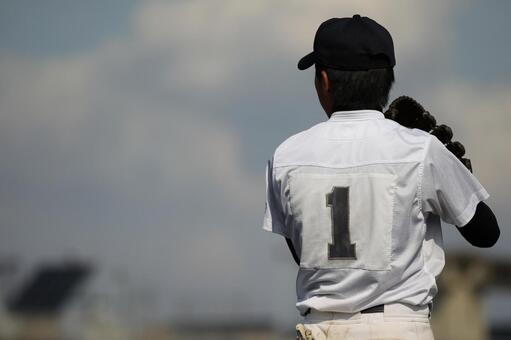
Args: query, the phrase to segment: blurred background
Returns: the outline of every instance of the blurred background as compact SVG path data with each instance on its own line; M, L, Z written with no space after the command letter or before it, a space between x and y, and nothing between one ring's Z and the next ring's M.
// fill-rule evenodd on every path
M510 157L511 97L511 40L507 21L511 13L511 2L494 0L406 1L277 1L261 0L253 1L15 0L0 0L0 339L197 339L207 335L211 339L292 339L298 314L294 306L296 268L283 238L261 230L264 208L264 167L277 145L290 135L326 119L317 100L313 84L313 70L297 71L297 60L310 51L318 24L331 17L368 16L386 27L394 38L396 57L396 81L389 100L405 94L414 97L442 123L453 127L455 138L465 145L476 176L491 195L487 202L499 220L503 235L494 249L472 249L451 225L444 225L447 263L437 304L435 330L440 339L511 339L511 237L507 230L511 219Z

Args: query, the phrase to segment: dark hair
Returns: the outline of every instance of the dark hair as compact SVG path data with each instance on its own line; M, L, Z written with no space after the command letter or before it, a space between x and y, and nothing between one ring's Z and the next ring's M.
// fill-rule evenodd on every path
M394 73L393 68L386 68L363 70L340 70L322 67L321 65L316 64L316 77L319 78L319 74L322 70L326 71L333 88L333 111L341 111L367 109L372 109L382 111L387 104L390 90L394 81Z

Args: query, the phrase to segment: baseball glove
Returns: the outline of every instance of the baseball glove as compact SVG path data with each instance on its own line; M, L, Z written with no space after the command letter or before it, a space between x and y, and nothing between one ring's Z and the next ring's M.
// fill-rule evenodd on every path
M392 102L384 113L385 118L391 119L404 126L410 128L415 128L423 130L437 137L446 147L450 151L472 172L471 161L467 158L462 158L465 154L465 148L459 141L452 141L453 133L451 128L445 124L437 125L436 119L415 100L413 98L406 96L400 96Z

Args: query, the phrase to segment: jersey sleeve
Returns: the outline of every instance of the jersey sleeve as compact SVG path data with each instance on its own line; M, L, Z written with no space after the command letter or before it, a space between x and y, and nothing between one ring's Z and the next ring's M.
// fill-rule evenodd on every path
M284 212L282 208L281 197L278 182L275 180L274 175L272 161L268 161L266 168L266 198L264 219L262 228L267 231L270 231L281 235L288 238L290 237L290 232L286 226Z
M444 222L461 227L467 224L474 215L478 203L488 198L489 194L476 178L435 136L431 136L425 155L422 167L422 174L420 191L421 195L421 203L423 212L429 212L438 215Z

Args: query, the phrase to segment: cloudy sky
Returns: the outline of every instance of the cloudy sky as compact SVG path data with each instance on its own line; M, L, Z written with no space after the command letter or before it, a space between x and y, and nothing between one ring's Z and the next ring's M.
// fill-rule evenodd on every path
M368 16L385 26L393 36L396 54L396 83L390 96L412 95L442 122L451 126L456 136L466 147L477 177L491 195L487 203L494 209L504 233L498 245L490 250L470 249L451 226L445 225L447 249L511 259L509 226L511 156L508 130L511 125L511 40L505 23L511 13L511 2L502 1L277 1L126 1L0 0L0 231L0 256L16 256L23 265L70 256L94 260L104 272L123 272L135 288L150 290L155 297L151 313L180 320L190 317L215 319L256 317L277 323L294 321L294 266L283 239L261 230L264 204L264 165L276 146L288 136L325 119L313 89L313 71L298 72L296 61L311 50L317 25L331 17ZM495 298L490 307L495 310L502 298Z

